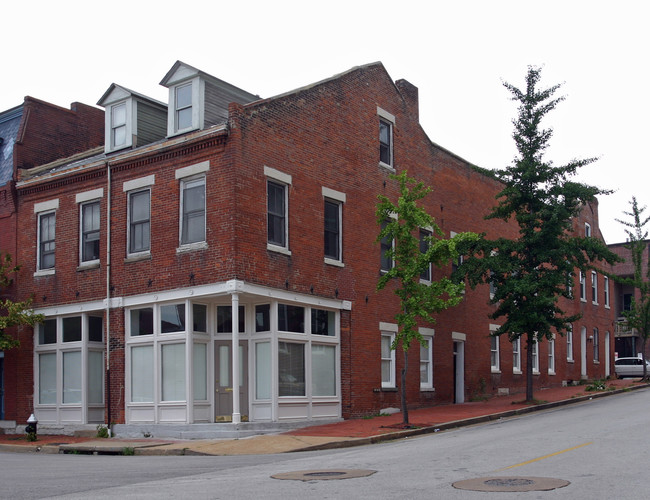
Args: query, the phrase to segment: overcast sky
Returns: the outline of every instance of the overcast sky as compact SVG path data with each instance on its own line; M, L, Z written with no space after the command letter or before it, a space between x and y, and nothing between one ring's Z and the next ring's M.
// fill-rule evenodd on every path
M517 111L501 81L523 87L527 65L543 66L542 86L564 83L560 93L567 97L544 125L555 129L547 157L558 165L574 158L598 157L600 161L582 169L579 179L616 192L600 199L600 225L607 243L625 241L625 232L615 218L621 218L634 194L642 205L650 204L648 184L650 162L645 150L650 134L650 66L648 62L650 31L644 1L558 0L535 1L363 0L298 1L224 0L172 2L168 0L95 2L91 0L29 1L9 2L2 8L3 74L0 95L0 111L19 105L26 94L67 108L74 100L94 105L113 82L167 103L167 90L158 84L177 59L258 95L267 98L326 78L359 65L381 60L394 81L403 77L419 88L421 122L430 139L476 165L491 169L507 167L515 155L511 121Z

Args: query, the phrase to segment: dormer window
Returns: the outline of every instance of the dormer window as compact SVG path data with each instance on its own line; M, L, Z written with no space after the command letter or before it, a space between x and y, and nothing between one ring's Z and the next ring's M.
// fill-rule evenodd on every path
M192 82L180 86L175 89L175 109L176 131L192 128Z
M138 147L162 139L166 135L167 106L160 102L116 84L112 84L102 97L97 104L105 108L105 152L109 153L120 150Z
M126 108L126 104L125 102L112 106L111 111L111 143L113 148L116 149L126 145L127 131Z
M245 104L260 98L245 91L205 73L181 61L177 61L163 78L160 84L169 89L169 101L167 121L167 136L170 137L197 130L201 130L216 125L225 125L228 120L228 104L233 103Z

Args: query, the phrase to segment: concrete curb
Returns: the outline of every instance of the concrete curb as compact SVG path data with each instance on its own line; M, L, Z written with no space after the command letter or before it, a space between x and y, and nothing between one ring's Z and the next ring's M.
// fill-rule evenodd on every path
M425 427L404 430L362 438L348 439L324 444L305 447L292 451L312 451L341 448L372 444L429 434L452 429L474 425L496 420L542 411L581 402L650 387L650 384L643 384L615 390L594 393L569 399L546 403L485 415L447 422Z
M650 384L641 384L619 389L594 393L563 400L533 405L526 407L436 424L424 427L397 431L361 438L354 438L344 437L324 443L299 445L290 450L278 451L273 453L286 453L346 448L374 444L434 433L542 411L572 404L585 402L595 399L650 387ZM26 445L0 444L0 452L26 453L35 452L51 454L66 453L103 454L123 455L125 449L131 449L135 455L144 456L210 456L224 453L214 453L193 449L192 442L188 441L181 447L168 447L172 442L135 442L127 440L114 441L110 440L106 443L95 441L58 445Z

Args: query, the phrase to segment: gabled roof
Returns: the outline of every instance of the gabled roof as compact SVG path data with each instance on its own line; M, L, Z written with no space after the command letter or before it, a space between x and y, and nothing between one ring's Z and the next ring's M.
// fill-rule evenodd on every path
M160 107L167 108L166 104L157 100L140 93L131 90L118 84L112 83L96 104L100 106L105 107L113 103L131 97L135 97L139 100L145 101Z
M240 95L246 103L259 99L258 95L252 94L244 90L229 83L219 79L196 68L181 61L176 62L161 81L159 84L165 87L170 87L179 83L193 78L198 76L219 88L233 94Z

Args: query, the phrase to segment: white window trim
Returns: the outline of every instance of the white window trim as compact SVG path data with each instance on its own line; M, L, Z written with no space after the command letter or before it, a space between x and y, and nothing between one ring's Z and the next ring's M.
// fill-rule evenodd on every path
M586 292L586 276L584 272L580 270L579 275L580 296L580 300L581 302L585 302L587 301Z
M396 378L395 374L396 370L395 361L395 349L390 349L390 358L381 357L381 362L388 360L390 361L390 380L387 381L381 380L381 385L383 389L392 389L396 388ZM388 337L390 341L391 346L395 339L395 333L388 331L381 331L381 337Z
M178 235L179 239L179 245L176 251L178 253L208 248L207 239L207 181L205 175L187 176L184 175L176 179L180 179L179 192L179 231ZM204 239L201 241L186 243L182 243L183 217L183 197L184 185L191 182L199 181L200 179L203 183L204 191L204 205L203 209L204 217ZM191 170L186 170L203 164L199 164L189 167L179 170L193 171Z
M492 351L493 353L491 342L490 345L490 357L491 373L501 373L500 366L500 337L491 335L501 326L492 324L489 326L490 332L490 339L494 338L496 341L496 364L492 364Z
M379 166L388 170L391 172L395 172L394 163L394 140L395 116L387 111L378 106L377 107L377 114L381 120L382 120L390 124L390 156L391 164L387 164L379 160Z
M419 282L424 284L428 284L428 285L432 283L433 275L433 268L431 263L429 263L428 270L429 275L429 279L424 279L420 277ZM428 233L428 236L433 237L433 232L434 234L433 228L430 226L426 226L428 227L423 227L419 229L418 234L418 238L420 235L420 231L424 231Z
M573 328L571 324L567 330L566 336L567 340L567 362L573 363L574 362L573 353Z
M120 150L134 146L133 145L133 117L138 115L134 108L137 106L136 100L130 98L116 102L108 106L105 112L106 117L105 122L105 150L107 153ZM125 143L120 145L115 145L113 134L113 109L121 105L125 105Z
M339 255L339 259L334 259L330 257L324 256L324 262L329 265L340 267L345 267L343 260L343 222L342 213L343 205L346 201L346 194L326 187L322 187L322 195L325 201L329 201L338 205L339 231L338 237Z
M170 137L203 128L204 123L203 108L204 82L198 75L193 78L178 82L169 88L168 124L167 129L167 135ZM192 121L190 127L179 129L176 122L176 89L188 84L192 84Z
M292 254L289 248L289 187L292 183L292 175L280 171L264 165L264 174L266 177L266 192L267 206L266 210L267 224L268 225L268 184L269 180L284 186L285 216L285 222L284 226L285 234L285 246L283 246L268 242L268 226L266 236L267 242L267 250L291 256Z
M604 286L603 284L604 292L604 307L608 309L610 308L610 304L609 283L609 278L608 276L604 276Z
M548 375L554 375L556 374L555 370L556 366L555 345L555 334L552 339L548 341Z
M522 374L521 355L521 337L519 337L512 342L513 346L513 374ZM515 353L517 357L517 366L515 366L514 359ZM517 348L515 351L515 343Z
M533 357L532 355L533 362L533 366L532 370L533 374L539 375L540 374L539 365L539 344L536 340L532 345L534 350L533 351Z
M591 273L591 277L592 299L592 304L597 305L598 305L598 282L597 275L596 271L592 271Z
M76 194L76 204L84 203L90 201L95 201L103 198L104 192L104 188L100 188L88 191Z
M78 269L90 268L97 267L100 262L100 258L86 261L83 260L83 210L85 205L87 205L99 202L100 198L95 197L84 201L79 200L84 198L83 194L93 193L89 192L87 193L82 193L82 196L77 195L77 202L79 206L79 264ZM100 228L99 226L100 236L99 240L101 246L101 202L100 205ZM103 189L94 191L102 191L101 197L103 195Z
M151 183L144 186L146 187L130 190L127 193L127 217L126 240L126 260L137 260L149 257L151 254L151 195L152 197ZM131 196L145 191L149 191L149 248L150 249L136 252L130 252L131 234Z
M585 222L585 237L592 237L591 225L589 223Z
M196 176L199 174L204 174L210 170L210 163L208 159L206 161L180 168L175 170L175 180L184 179L188 177Z
M142 188L149 187L155 184L155 174L123 182L123 192L127 192L141 189Z
M34 214L40 214L41 212L52 211L56 211L59 207L59 199L58 199L47 200L49 201L39 202L34 204Z
M428 374L428 380L426 383L420 382L420 391L435 391L433 380L433 342L435 333L435 329L425 328L419 328L419 332L424 338L427 342L428 358L429 367ZM421 358L419 362L422 362Z
M41 218L54 213L55 221L55 234L56 232L56 209L50 209L37 212L37 226L36 259L36 270L33 276L41 276L54 275L56 272L56 235L55 238L55 266L51 268L41 269ZM42 207L49 207L56 206L58 209L58 198L55 203L49 204L47 202L43 202ZM35 209L36 211L36 204Z
M89 341L89 318L93 316L101 316L101 312L80 312L52 317L47 317L46 320L56 320L56 337L55 342L46 344L39 344L39 333L40 325L35 326L33 334L34 384L34 410L60 408L78 409L79 414L83 415L86 409L104 407L106 400L104 370L102 370L102 379L99 385L102 391L102 403L89 403L89 384L89 352L101 352L103 356L103 363L105 363L105 347L103 342ZM79 352L81 356L81 401L77 403L63 403L63 354L67 352ZM40 391L39 354L56 354L56 403L40 403L39 397ZM81 341L63 342L63 335L62 322L65 317L81 317ZM102 318L102 337L104 340L106 334L104 321Z

